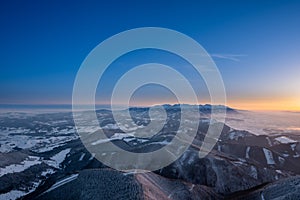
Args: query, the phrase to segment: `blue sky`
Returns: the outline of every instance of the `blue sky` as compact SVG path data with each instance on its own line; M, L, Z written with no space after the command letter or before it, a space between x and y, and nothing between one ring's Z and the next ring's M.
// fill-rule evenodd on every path
M102 41L115 34L132 28L152 26L170 28L181 32L191 37L197 41L211 54L221 73L225 84L229 104L241 108L264 108L286 104L290 105L281 109L300 109L299 79L300 71L300 1L160 1L153 1L0 1L0 25L1 29L0 46L0 104L28 104L71 103L73 83L77 72L83 60L92 49ZM141 63L154 57L155 51L149 51L121 60L123 64L129 66L133 63ZM149 89L148 97L158 99L163 96L158 90L154 92ZM120 75L122 71L117 67L111 68L111 77ZM157 61L166 61L170 55L161 56ZM180 66L180 62L173 58L171 64Z

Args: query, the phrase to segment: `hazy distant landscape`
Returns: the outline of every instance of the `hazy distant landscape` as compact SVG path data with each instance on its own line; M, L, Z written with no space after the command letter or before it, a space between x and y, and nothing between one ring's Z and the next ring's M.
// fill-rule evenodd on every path
M211 120L209 106L200 106L200 125L193 143L183 155L172 164L157 171L145 173L131 173L121 172L111 169L100 162L83 146L75 129L71 112L32 113L19 111L1 114L0 121L1 136L0 141L0 200L23 198L21 199L114 199L117 194L119 199L224 199L228 198L245 199L264 199L299 197L300 171L300 142L299 122L296 113L263 113L228 109L227 123L224 127L221 135L213 149L205 158L199 158L198 153L209 124L219 123ZM180 115L180 106L164 105L168 115L164 128L157 134L149 138L141 138L134 136L135 132L128 124L116 125L112 117L111 111L103 109L96 112L100 125L110 139L102 142L97 141L97 145L102 145L106 142L112 142L116 145L128 151L152 151L172 142ZM131 115L133 119L140 119L139 124L148 123L147 113L149 108L131 108ZM102 156L111 157L117 156L117 152L102 152ZM87 127L86 132L97 132L97 127ZM130 134L122 133L122 130L131 130ZM232 127L228 124L239 127L238 129Z

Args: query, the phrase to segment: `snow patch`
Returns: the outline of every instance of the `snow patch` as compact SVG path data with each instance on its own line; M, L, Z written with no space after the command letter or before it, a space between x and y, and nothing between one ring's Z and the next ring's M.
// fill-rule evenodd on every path
M293 158L299 158L300 156L298 153L294 155L293 154Z
M252 149L248 146L246 149L246 156L245 156L248 160L250 158L249 155L250 149Z
M275 140L283 144L294 143L298 142L296 141L291 139L285 136L283 136L275 138Z
M297 144L292 144L290 145L292 150L292 151L296 151L295 150Z
M64 179L57 182L50 188L46 191L44 193L50 192L51 191L59 187L61 187L61 186L66 184L76 179L77 179L78 175L79 174L74 174Z
M43 176L47 176L47 175L55 173L56 172L52 169L47 169L47 170L42 172L41 175Z
M19 198L24 196L36 190L36 189L40 184L42 182L41 180L37 182L33 182L32 188L31 186L28 191L14 190L10 190L12 191L2 194L0 194L0 200L14 200L19 199Z
M78 136L76 135L72 136L55 136L43 139L44 140L40 140L34 148L33 151L39 153L44 153L52 150L58 147L64 146L67 142L78 139Z
M282 156L287 157L291 156L287 153L283 153Z
M102 127L102 129L119 129L119 126L116 124L110 124L112 123L108 124Z
M281 164L284 164L285 160L285 159L279 156L278 159Z
M108 138L106 139L101 139L91 143L91 145L94 145L92 146L104 143L109 142L112 140Z
M91 158L90 156L89 161L93 160L95 156L95 153L92 153Z
M253 166L251 166L250 169L250 174L249 175L254 178L257 179L258 179L257 169Z
M221 152L221 147L222 146L218 145L218 151Z
M11 173L21 172L34 165L40 164L41 162L39 157L34 156L30 156L27 158L19 164L14 164L7 166L4 168L0 168L0 177L1 177L6 174Z
M272 165L276 164L275 163L272 152L269 150L265 148L263 148L263 152L264 152L267 163L267 164Z
M229 139L232 140L237 140L241 137L242 139L244 137L244 133L242 132L236 131L232 131L234 132L230 132L229 135Z
M26 195L26 192L18 190L11 190L11 191L0 195L0 200L14 200L21 197Z
M162 141L156 142L152 142L150 143L151 145L156 144L164 145L168 145L170 143L166 140ZM148 140L147 139L147 141L148 141ZM142 142L143 142L143 141L142 140Z
M57 154L53 156L49 159L52 159L45 162L50 166L57 168L60 168L60 164L64 161L68 153L70 153L71 148L70 148L63 150Z
M131 140L133 136L134 138L134 132L132 133L116 133L110 138L100 139L96 141L91 143L91 145L94 145L92 146L96 145L112 141L117 140L121 140L123 139L124 141L124 138L128 138L128 136Z
M269 137L266 137L267 141L269 146L272 146L273 145Z
M80 159L79 157L79 161L82 161L84 157L86 154L84 153L82 153Z

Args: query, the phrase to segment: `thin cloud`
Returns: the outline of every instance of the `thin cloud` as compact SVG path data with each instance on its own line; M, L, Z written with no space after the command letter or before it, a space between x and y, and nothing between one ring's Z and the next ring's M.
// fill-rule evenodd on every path
M248 55L236 54L211 54L210 56L214 58L217 58L229 60L239 62L241 57L244 57Z

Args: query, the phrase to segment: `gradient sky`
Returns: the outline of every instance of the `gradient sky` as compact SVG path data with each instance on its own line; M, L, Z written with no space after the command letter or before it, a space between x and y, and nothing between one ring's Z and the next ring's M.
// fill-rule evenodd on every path
M89 52L102 41L115 34L132 28L152 26L170 28L181 32L191 37L200 43L214 59L222 75L225 84L229 106L244 109L279 110L300 110L300 1L158 1L38 1L6 1L0 2L0 25L1 29L0 46L0 104L71 104L73 83L78 69ZM107 81L108 85L104 90L104 94L109 94L109 90L114 80L132 66L154 60L172 65L179 68L186 64L170 54L151 50L143 52L134 52L126 58L120 58L111 67L107 74ZM152 103L166 102L171 99L170 94L165 95L165 90L159 87L145 88L137 98L139 102ZM203 103L208 101L201 83L195 85L203 95ZM99 102L106 102L107 96L99 97ZM126 66L121 71L119 65Z

